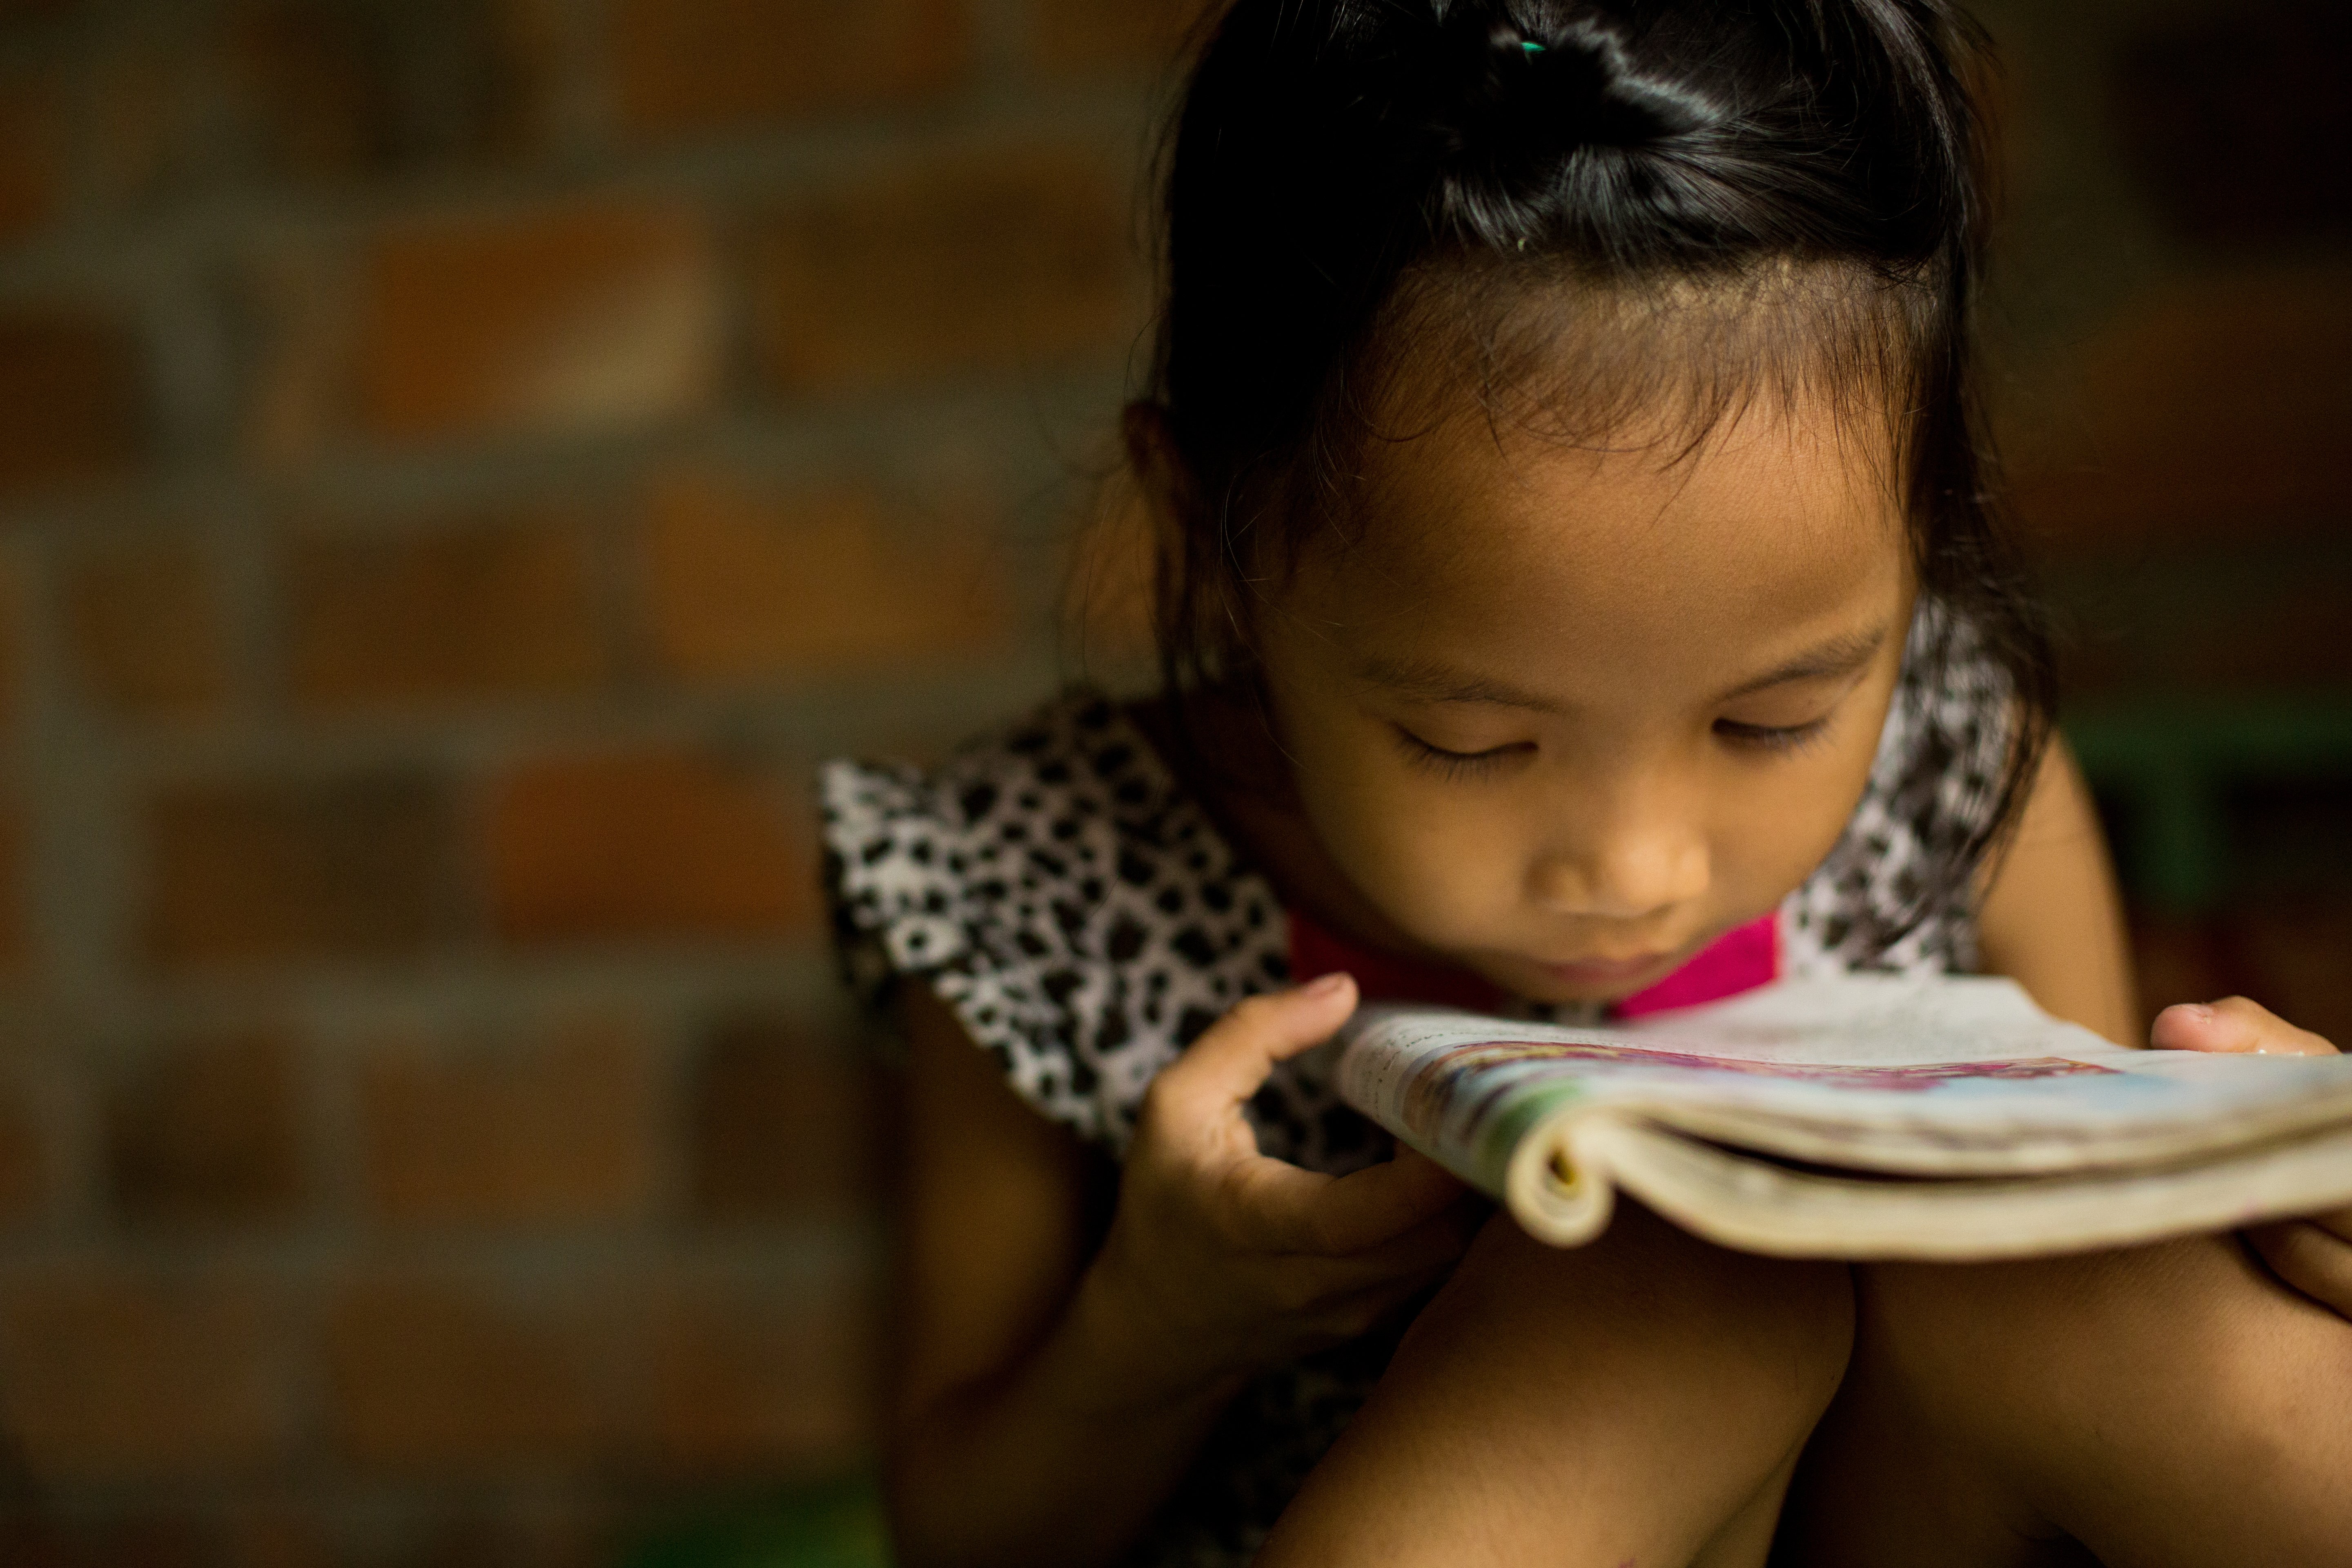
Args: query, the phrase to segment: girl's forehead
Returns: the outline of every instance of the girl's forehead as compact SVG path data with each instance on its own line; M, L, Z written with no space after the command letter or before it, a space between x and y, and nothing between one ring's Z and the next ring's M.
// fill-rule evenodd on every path
M1825 412L1759 408L1718 424L1695 441L1670 428L1628 427L1580 441L1465 417L1449 420L1406 439L1379 443L1368 449L1345 525L1319 536L1341 548L1325 554L1329 563L1453 564L1490 557L1501 570L1571 558L1589 574L1624 564L1648 569L1678 553L1694 568L1728 556L1776 552L1807 541L1853 549L1903 549L1904 505L1891 475L1895 463L1870 428Z
M1795 412L1732 420L1688 450L1632 432L1607 444L1576 445L1462 419L1369 453L1350 526L1325 531L1311 541L1293 581L1302 611L1346 639L1472 644L1499 658L1543 658L1564 642L1650 651L1703 636L1726 643L1777 640L1791 626L1884 605L1907 584L1909 552L1904 510L1887 479L1887 462L1842 422Z

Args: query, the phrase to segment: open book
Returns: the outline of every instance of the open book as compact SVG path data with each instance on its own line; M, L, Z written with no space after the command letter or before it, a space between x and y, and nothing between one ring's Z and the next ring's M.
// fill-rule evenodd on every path
M1558 1027L1453 1013L1369 1006L1342 1032L1338 1079L1342 1097L1397 1136L1507 1205L1532 1236L1566 1247L1590 1240L1606 1227L1618 1187L1694 1233L1735 1248L1778 1255L1852 1258L1980 1259L2125 1245L2352 1205L2352 1059L2217 1056L2124 1049L2041 1013L2011 982L1990 979L1912 980L1862 976L1781 983L1725 1003L1611 1028Z

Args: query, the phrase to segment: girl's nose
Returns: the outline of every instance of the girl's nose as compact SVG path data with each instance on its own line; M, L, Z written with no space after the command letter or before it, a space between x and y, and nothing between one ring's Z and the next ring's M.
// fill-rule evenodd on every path
M1694 823L1654 819L1620 823L1580 842L1546 852L1531 868L1530 893L1539 904L1557 912L1628 921L1655 914L1704 895L1710 882L1711 866L1706 838Z

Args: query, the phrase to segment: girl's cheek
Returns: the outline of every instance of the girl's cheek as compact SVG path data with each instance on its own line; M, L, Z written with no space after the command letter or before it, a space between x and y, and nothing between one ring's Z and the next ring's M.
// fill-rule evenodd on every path
M1364 793L1350 829L1342 868L1397 924L1424 940L1471 939L1486 915L1505 901L1528 857L1510 814L1481 795L1457 798L1463 787L1413 781L1402 788Z

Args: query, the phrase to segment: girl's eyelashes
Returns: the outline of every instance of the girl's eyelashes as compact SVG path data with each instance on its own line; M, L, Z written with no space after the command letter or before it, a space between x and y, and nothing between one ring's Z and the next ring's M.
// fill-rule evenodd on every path
M1401 725L1392 730L1409 761L1441 776L1451 779L1481 775L1517 756L1532 754L1536 748L1533 742L1517 742L1475 752L1454 752L1432 745Z
M1718 737L1738 747L1761 752L1786 754L1801 751L1826 733L1834 714L1828 714L1796 726L1764 726L1743 723L1727 719L1717 720L1712 727Z
M1454 751L1433 745L1399 724L1392 731L1409 762L1448 779L1481 776L1517 758L1531 755L1538 749L1533 742L1517 742L1474 752ZM1795 754L1806 749L1825 736L1834 718L1834 712L1792 727L1757 725L1727 719L1717 720L1712 728L1719 739L1739 749L1775 755Z

